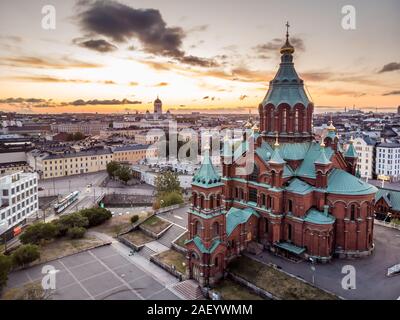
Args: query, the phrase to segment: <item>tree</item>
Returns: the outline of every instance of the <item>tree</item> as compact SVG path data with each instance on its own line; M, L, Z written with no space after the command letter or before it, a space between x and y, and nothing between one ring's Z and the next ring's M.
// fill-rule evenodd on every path
M8 278L8 274L11 269L12 263L11 258L2 254L0 254L0 291L6 285Z
M69 228L67 232L67 236L71 239L78 239L83 238L86 232L86 229L82 227L71 227L73 228Z
M58 229L59 235L62 236L66 235L68 229L75 227L81 227L85 228L89 225L89 221L87 217L84 216L78 212L76 212L71 214L60 217L59 219L54 221Z
M38 244L43 240L50 240L54 238L57 234L57 227L52 223L44 223L40 222L27 227L23 233L20 237L20 241L24 244L28 244L29 243L34 244Z
M136 223L139 219L139 216L138 215L134 215L130 218L132 219L130 219L132 224Z
M13 288L8 290L3 294L2 299L7 300L47 300L51 297L53 292L50 290L44 290L40 282L34 282L26 284L21 288Z
M178 174L175 172L169 171L165 171L157 176L155 181L156 189L158 196L162 196L162 194L175 191L179 193L181 193L180 181L179 182Z
M125 183L126 183L132 178L132 174L130 169L129 168L125 166L121 166L115 173L115 177L116 176L122 181Z
M160 206L162 207L166 207L174 205L183 203L184 202L183 197L181 193L176 191L172 191L174 192L164 193L163 195L160 199Z
M12 261L15 266L24 266L34 261L40 257L39 247L37 245L29 244L25 244L16 249L12 255Z
M107 172L109 176L110 177L114 177L116 172L120 167L120 165L119 163L115 161L112 161L107 164Z
M90 209L86 209L79 211L80 214L88 219L89 227L91 227L99 225L103 223L107 220L111 218L112 216L111 212L109 210L102 208L92 208Z

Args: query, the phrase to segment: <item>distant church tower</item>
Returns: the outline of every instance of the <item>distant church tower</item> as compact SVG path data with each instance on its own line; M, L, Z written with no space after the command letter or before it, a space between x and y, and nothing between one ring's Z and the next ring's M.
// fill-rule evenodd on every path
M156 114L161 115L162 113L162 102L157 95L157 99L154 102L154 114Z

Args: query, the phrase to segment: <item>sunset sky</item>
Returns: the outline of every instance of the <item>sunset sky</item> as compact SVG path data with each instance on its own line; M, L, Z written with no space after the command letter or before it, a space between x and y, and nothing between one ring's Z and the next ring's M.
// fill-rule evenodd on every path
M296 48L295 63L297 71L304 80L315 105L322 110L337 107L379 108L388 111L400 105L400 46L399 41L400 19L400 0L369 1L365 0L352 1L236 0L125 0L118 1L13 0L0 0L0 110L33 113L88 112L127 112L152 110L152 101L159 95L166 109L176 112L199 110L219 112L248 112L248 108L256 108L263 98L280 62L279 50L286 32L285 23L289 20L291 41ZM356 30L343 30L341 23L342 17L341 8L349 3L356 8ZM42 6L52 4L56 9L56 30L42 29Z

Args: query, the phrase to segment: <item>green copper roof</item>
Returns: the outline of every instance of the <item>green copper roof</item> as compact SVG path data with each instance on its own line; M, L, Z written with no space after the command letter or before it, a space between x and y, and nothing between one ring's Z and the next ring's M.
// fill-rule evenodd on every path
M327 137L331 139L333 142L336 137L336 132L333 130L328 130L328 132L326 136Z
M358 156L358 155L353 144L354 143L350 143L345 153L345 157L353 158L357 158Z
M291 166L285 165L284 167L283 174L283 178L286 178L294 176L294 172L293 171L290 167Z
M193 241L199 250L203 253L212 253L218 246L221 242L219 239L216 239L212 242L210 247L208 248L205 247L200 237L198 236L193 237L195 238L185 241L185 244L189 243Z
M283 103L287 103L292 107L298 103L300 103L307 107L309 105L310 101L304 89L304 84L302 79L300 79L294 67L292 54L288 53L284 53L281 58L281 62L278 70L274 78L270 83L268 91L262 103L262 107L270 103L277 106Z
M277 146L273 152L271 157L269 161L269 163L280 164L285 164L286 162L281 156L279 151L279 147Z
M321 148L319 144L315 142L311 143L302 163L298 169L296 171L296 175L300 177L315 178L316 178L315 166L315 162L320 156L321 152ZM325 150L325 154L327 159L330 160L333 154L333 152L332 148L326 146Z
M295 179L292 179L286 189L289 193L290 192L301 194L306 194L311 192L314 190L313 186L312 186L301 180L297 178L293 178Z
M377 192L377 188L361 180L347 172L343 171L344 170L334 168L331 172L328 177L328 183L327 192L335 194L358 195L362 195L373 194Z
M285 242L278 242L280 243L275 243L275 247L276 246L280 248L288 251L298 255L304 252L306 249L302 247L299 247L291 243Z
M375 201L379 201L382 197L385 200L389 207L393 209L393 210L400 211L400 191L391 190L385 189L381 189L379 188L375 196Z
M248 221L249 218L253 215L259 216L259 214L254 210L252 208L240 209L232 207L230 209L226 215L226 231L228 236L230 235L237 226L244 223Z
M315 209L310 209L306 214L305 218L304 216L304 221L316 224L333 224L335 221L335 217L329 214L327 214L324 212L319 211Z
M193 180L192 178L193 183L192 184L204 187L211 187L222 184L221 183L221 178L220 176L215 169L211 161L209 154L209 150L205 150L204 157L203 161L200 168L199 169L194 175Z
M309 148L311 143L310 142L306 142L304 143L282 143L279 148L282 158L286 160L303 160Z
M326 147L321 147L320 154L318 158L316 159L314 163L316 164L320 164L325 165L331 164L331 161L326 157L325 148Z

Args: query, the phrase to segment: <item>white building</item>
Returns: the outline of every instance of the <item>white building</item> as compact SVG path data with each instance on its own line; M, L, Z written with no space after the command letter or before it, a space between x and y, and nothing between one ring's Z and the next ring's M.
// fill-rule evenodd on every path
M366 178L371 179L373 178L373 168L374 148L374 144L371 144L371 139L365 139L360 137L354 139L354 146L356 150L358 155L358 159L357 168L360 173L362 178Z
M7 231L6 236L8 239L13 237L13 229L18 226L22 226L26 224L26 219L30 216L36 216L39 207L38 202L38 177L36 173L17 172L12 174L4 175L0 176L0 233L3 234Z
M400 180L400 143L392 143L384 142L377 145L376 152L376 174L379 175L389 176L391 181L395 182Z

